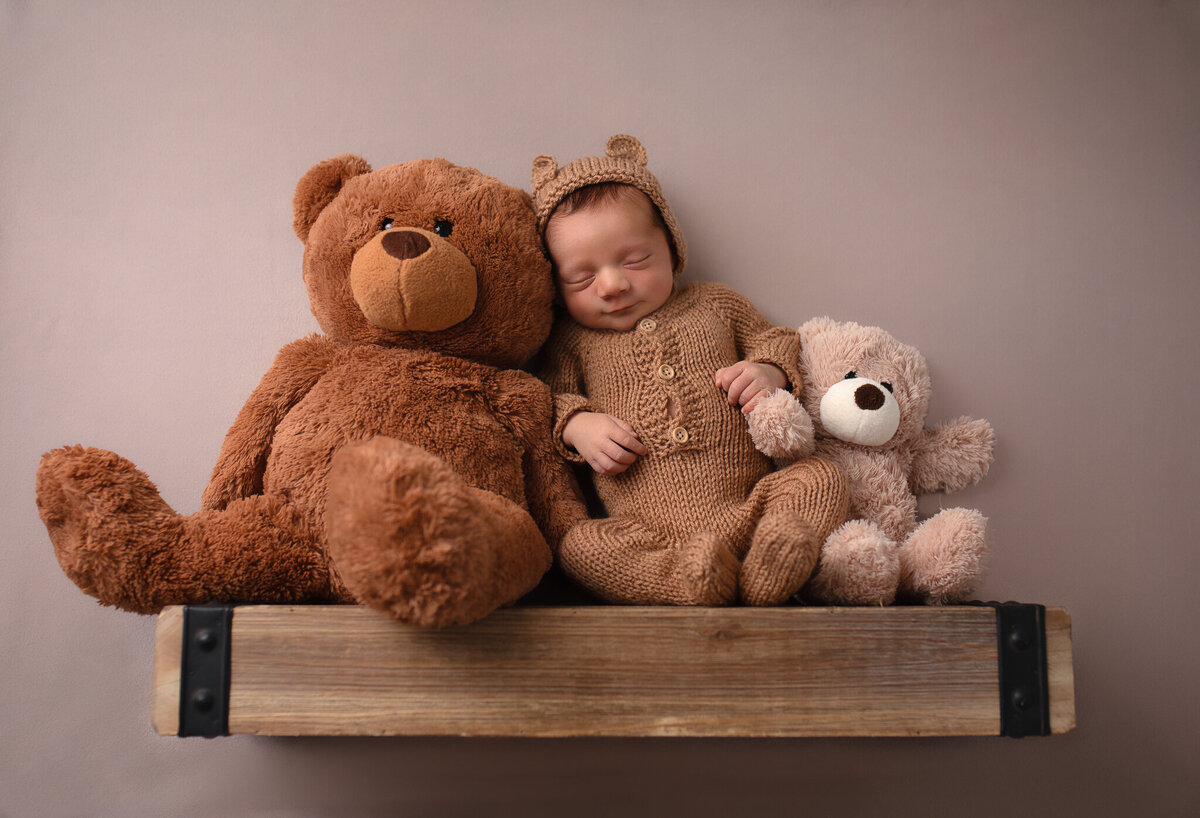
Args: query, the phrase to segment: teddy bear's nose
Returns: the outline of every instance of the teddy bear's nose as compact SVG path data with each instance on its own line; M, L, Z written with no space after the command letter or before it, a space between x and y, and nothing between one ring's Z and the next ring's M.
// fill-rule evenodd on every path
M402 230L396 230L383 235L382 245L385 251L391 256L399 260L405 260L419 257L429 249L430 243L428 239L419 233Z
M879 410L885 403L885 397L882 390L872 384L864 384L855 390L855 403L861 409L871 411Z

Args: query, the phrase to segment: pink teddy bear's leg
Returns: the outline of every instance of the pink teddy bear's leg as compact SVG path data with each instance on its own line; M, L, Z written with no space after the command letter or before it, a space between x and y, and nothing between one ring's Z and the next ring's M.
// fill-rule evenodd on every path
M920 525L900 548L901 581L900 592L903 596L923 599L931 605L964 600L976 589L983 573L983 561L987 552L986 535L986 519L977 511L959 508L943 510Z
M897 544L886 535L880 527L870 521L858 519L846 522L829 536L823 544L817 570L805 589L805 596L812 601L825 604L856 605L887 605L894 601L900 578L900 564Z

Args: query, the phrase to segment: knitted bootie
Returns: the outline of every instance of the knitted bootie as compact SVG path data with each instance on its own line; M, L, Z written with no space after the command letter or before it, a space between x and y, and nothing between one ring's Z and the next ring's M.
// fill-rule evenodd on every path
M758 606L780 605L795 594L808 579L816 565L820 544L811 525L798 513L778 511L765 514L757 525L739 575L739 595L744 604Z
M682 543L674 542L664 535L631 518L590 519L575 525L563 539L559 554L560 561L567 574L597 596L611 602L642 605L722 605L731 603L736 595L738 563L726 539L713 532L699 532Z

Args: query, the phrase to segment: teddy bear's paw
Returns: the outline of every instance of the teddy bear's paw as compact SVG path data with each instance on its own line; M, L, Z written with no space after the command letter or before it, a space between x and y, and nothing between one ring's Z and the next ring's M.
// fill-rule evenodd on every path
M814 429L810 416L794 395L784 389L779 389L759 401L747 417L748 427L753 443L759 451L777 461L787 462L809 456L814 450Z
M780 605L790 599L807 581L816 565L820 543L812 526L798 513L777 511L765 514L756 526L747 555L742 564L739 577L739 595L744 604L756 606Z
M73 445L44 454L36 474L36 502L62 569L82 590L104 603L139 613L154 613L167 603L158 597L144 569L152 554L161 550L179 534L179 518L162 499L151 480L130 462L111 452Z
M510 500L470 486L438 457L418 447L383 437L343 447L335 456L331 467L326 515L329 554L339 580L355 600L411 624L438 626L473 622L531 590L550 566L552 554L529 514Z
M877 606L890 604L894 601L900 579L900 564L897 545L874 523L864 520L851 520L842 525L828 537L822 547L818 567L805 589L806 599L823 604Z
M683 581L683 598L678 601L683 604L707 606L729 605L737 596L739 563L726 538L712 531L702 531L693 535L681 545L680 567Z
M953 507L940 512L920 525L900 550L901 570L901 594L935 604L962 601L975 591L981 581L987 552L986 519L977 511Z

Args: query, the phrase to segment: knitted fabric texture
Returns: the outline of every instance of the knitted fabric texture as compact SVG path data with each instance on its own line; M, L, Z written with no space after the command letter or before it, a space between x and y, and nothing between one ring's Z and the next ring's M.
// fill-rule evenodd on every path
M656 206L668 230L676 257L675 276L682 274L686 264L686 244L681 230L656 178L647 169L647 152L637 139L628 135L614 135L606 142L606 155L579 158L560 169L553 156L541 155L534 160L532 168L532 187L539 232L544 236L546 226L553 212L566 196L583 187L608 182L628 184L643 192Z
M566 319L559 321L547 345L544 369L539 373L555 393L555 441L564 457L579 463L583 458L562 444L562 428L579 411L606 412L630 423L649 452L617 476L594 475L596 490L611 518L577 525L564 539L560 556L567 572L595 593L609 600L642 604L718 604L732 602L732 587L750 604L780 604L800 587L814 568L820 541L844 520L849 500L844 473L829 463L811 457L780 471L752 445L745 418L713 381L715 371L743 359L779 365L797 393L802 385L798 369L799 337L795 330L771 326L744 297L719 284L696 284L673 294L667 303L626 332L590 329Z

